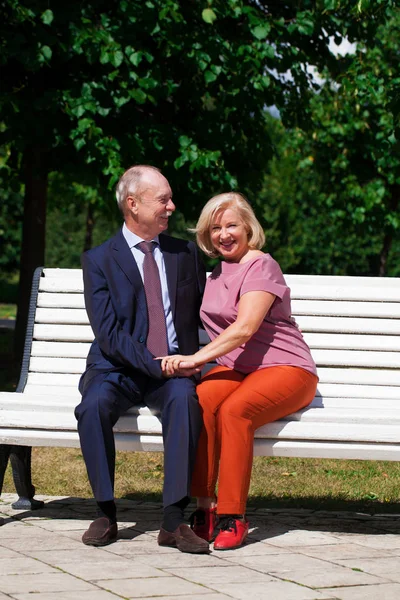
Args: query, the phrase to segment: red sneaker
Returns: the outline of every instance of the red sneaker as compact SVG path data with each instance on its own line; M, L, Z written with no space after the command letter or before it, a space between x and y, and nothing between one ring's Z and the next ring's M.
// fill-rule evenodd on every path
M231 550L240 547L244 542L248 534L249 527L249 523L238 518L234 515L226 515L219 519L218 526L219 532L214 543L214 550Z
M198 508L194 511L190 517L190 525L195 534L199 537L209 542L214 541L217 531L215 534L214 532L217 522L216 507L202 509L204 508Z

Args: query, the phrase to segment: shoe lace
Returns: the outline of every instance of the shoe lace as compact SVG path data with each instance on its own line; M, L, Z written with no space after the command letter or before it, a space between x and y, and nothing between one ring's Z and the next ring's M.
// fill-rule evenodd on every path
M205 525L206 521L206 514L204 510L200 509L196 509L190 516L189 518L190 522L190 526L193 530L194 525L201 526Z
M229 531L234 530L235 533L237 533L237 529L236 522L237 518L234 516L226 516L228 517L223 517L219 519L217 526L217 528L221 531Z

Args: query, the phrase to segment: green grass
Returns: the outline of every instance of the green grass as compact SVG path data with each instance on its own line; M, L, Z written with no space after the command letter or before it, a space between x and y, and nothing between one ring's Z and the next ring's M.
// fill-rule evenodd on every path
M399 512L400 469L397 463L384 461L361 461L267 457L255 457L249 500L251 506L271 508L304 508L318 510L347 510L371 513L388 513ZM87 498L92 497L81 452L76 449L52 448L33 448L32 475L37 494L66 495ZM153 501L161 501L163 473L163 453L117 452L115 485L116 497ZM4 492L15 492L9 467L4 482Z
M16 312L17 308L16 304L0 304L0 319L13 319L13 321L16 317Z

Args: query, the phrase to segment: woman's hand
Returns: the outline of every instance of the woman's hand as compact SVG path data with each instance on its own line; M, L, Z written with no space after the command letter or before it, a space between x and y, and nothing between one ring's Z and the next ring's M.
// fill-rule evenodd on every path
M161 368L163 373L166 377L179 376L188 376L200 372L201 366L196 359L195 355L172 355L156 358L161 360Z

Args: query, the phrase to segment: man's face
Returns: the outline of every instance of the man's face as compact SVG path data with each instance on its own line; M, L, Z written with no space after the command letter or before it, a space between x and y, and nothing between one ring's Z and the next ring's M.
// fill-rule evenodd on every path
M172 198L172 192L169 184L166 178L158 172L149 171L142 177L141 188L132 205L132 212L134 220L134 225L135 233L146 240L150 240L168 228L168 220L175 208Z

